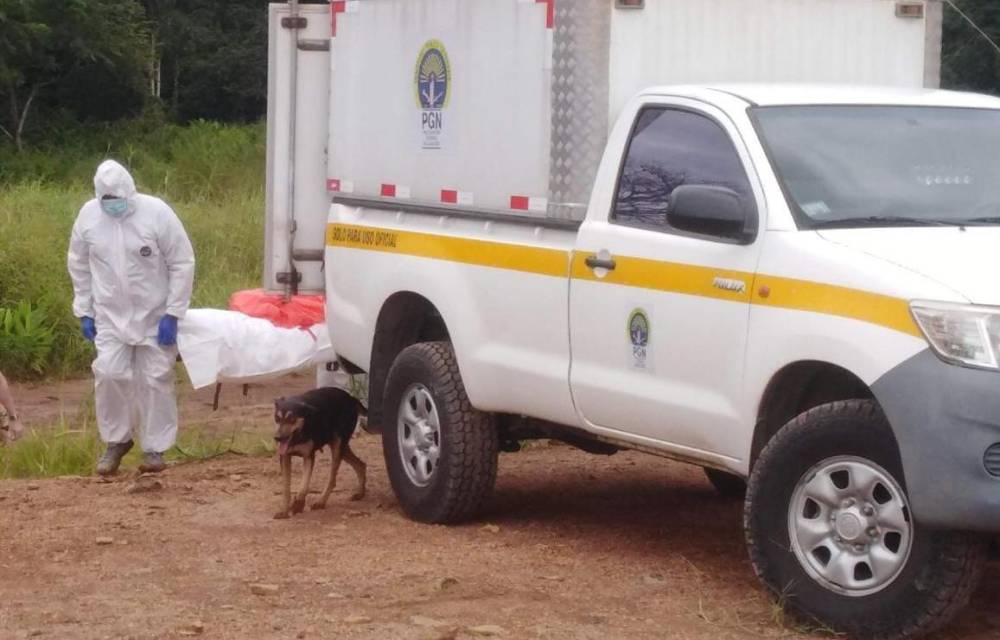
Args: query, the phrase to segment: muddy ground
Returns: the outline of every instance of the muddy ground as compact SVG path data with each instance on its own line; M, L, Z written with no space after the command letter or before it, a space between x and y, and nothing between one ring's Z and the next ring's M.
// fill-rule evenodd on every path
M223 639L350 638L395 639L471 638L490 633L501 638L653 638L702 639L811 637L808 631L783 618L753 578L741 540L739 503L716 497L698 469L631 452L598 458L561 445L539 444L517 454L503 454L495 497L481 521L458 527L421 526L403 517L387 484L378 437L361 434L355 448L369 466L369 494L361 502L348 502L356 482L346 465L330 507L281 522L270 519L279 502L277 464L273 459L230 456L172 467L162 478L162 489L140 494L126 493L134 478L129 472L109 484L85 478L0 482L0 640L31 637L69 639L204 637ZM225 389L222 411L211 413L211 392L181 394L185 423L267 434L272 396L309 387L308 377L253 387L245 399L236 387ZM941 638L1000 638L1000 566L992 563L972 605ZM86 409L90 383L81 381L46 389L18 389L24 414L36 419ZM324 482L328 461L323 460L314 483Z

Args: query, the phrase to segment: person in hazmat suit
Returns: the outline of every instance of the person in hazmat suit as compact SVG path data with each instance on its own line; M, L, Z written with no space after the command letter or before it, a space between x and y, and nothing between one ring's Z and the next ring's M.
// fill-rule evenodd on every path
M178 217L166 203L155 197L137 193L133 178L124 167L110 159L99 165L94 180L96 198L82 206L73 228L68 253L68 266L74 289L73 312L80 320L82 334L96 345L97 356L92 365L99 432L107 447L96 468L100 475L115 474L124 455L132 448L133 419L137 417L139 442L144 454L141 472L160 472L166 467L162 455L175 444L178 423L174 383L177 325L188 309L193 283L195 261L192 246Z

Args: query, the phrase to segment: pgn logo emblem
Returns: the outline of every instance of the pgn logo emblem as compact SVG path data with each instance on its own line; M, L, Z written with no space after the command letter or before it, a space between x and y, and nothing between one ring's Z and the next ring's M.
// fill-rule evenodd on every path
M439 40L431 40L425 44L420 53L418 59L416 83L418 92L418 100L421 107L426 110L440 110L446 107L448 102L451 76L450 63L444 46Z
M629 315L628 324L628 336L631 347L632 367L640 369L646 369L648 365L648 351L650 339L650 324L649 319L645 312L641 309L636 309Z
M442 135L445 126L444 113L450 99L452 78L449 58L443 43L437 40L430 40L423 47L418 55L414 81L418 106L421 110L422 148L430 150L443 148Z

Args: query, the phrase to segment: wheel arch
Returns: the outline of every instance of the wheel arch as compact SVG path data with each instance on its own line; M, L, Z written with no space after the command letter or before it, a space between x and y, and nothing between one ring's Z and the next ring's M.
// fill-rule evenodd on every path
M381 431L382 404L388 372L398 354L410 345L421 342L450 341L450 336L444 318L436 306L427 297L411 291L400 291L389 296L381 306L375 327L370 364L368 391L369 427L375 431Z
M877 400L870 387L858 376L842 366L819 360L803 360L787 364L771 376L759 403L751 446L749 468L752 470L762 450L784 425L800 414L820 405L842 400L861 399Z

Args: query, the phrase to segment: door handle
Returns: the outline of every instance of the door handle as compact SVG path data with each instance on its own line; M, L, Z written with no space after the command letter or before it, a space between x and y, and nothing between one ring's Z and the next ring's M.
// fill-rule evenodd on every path
M612 272L616 267L616 261L612 259L602 259L595 255L586 257L585 262L586 266L592 269L604 269Z

